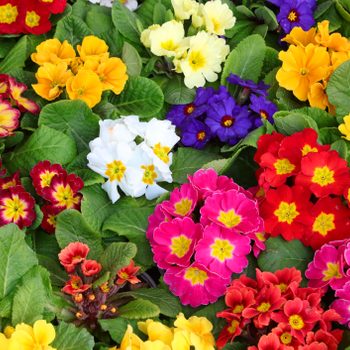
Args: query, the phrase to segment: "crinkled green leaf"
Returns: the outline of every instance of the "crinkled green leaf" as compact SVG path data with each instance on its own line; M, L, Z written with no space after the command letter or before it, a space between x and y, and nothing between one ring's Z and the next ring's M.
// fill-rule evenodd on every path
M159 315L160 311L159 307L148 300L140 299L136 299L138 300L131 301L127 304L120 307L119 310L121 316L128 319L145 319L155 317Z

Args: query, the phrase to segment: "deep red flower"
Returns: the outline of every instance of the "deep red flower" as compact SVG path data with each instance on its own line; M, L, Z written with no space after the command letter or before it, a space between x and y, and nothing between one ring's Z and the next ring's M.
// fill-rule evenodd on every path
M253 279L248 277L244 274L242 275L240 275L238 279L233 279L230 286L227 289L227 293L231 288L234 289L244 289L253 291L254 295L257 293L257 282Z
M289 350L288 347L282 346L277 335L273 333L269 333L268 335L263 335L259 340L258 346L252 346L248 347L248 350Z
M228 324L223 328L218 337L216 341L216 345L218 349L219 350L220 350L225 347L225 346L228 342L232 342L235 338L241 334L244 326L240 320L233 316L231 316L231 318L227 320Z
M101 264L94 260L84 260L81 265L81 269L83 274L86 276L92 276L97 274L101 271L102 267Z
M317 342L321 344L325 344L326 345L328 350L337 350L341 339L339 336L340 335L342 336L343 331L341 331L341 334L337 332L336 336L335 336L329 332L327 332L323 330L319 330L316 332L309 332L307 335L306 339L306 343L311 345Z
M0 178L0 190L5 190L10 188L11 187L20 186L21 184L20 176L19 172L17 172L12 175L7 177Z
M281 142L285 137L284 135L276 132L271 133L273 134L265 134L260 137L257 143L257 150L254 156L254 160L260 165L261 161L261 156L266 153L270 153L274 155L277 155L280 147Z
M265 230L273 236L281 235L287 240L300 239L303 235L307 226L311 219L309 212L311 206L309 193L305 188L298 186L289 187L285 185L283 185L276 189L271 189L267 191L265 200L260 204L260 215L264 220Z
M37 35L42 34L48 32L51 28L51 23L49 19L50 15L49 10L45 8L42 4L35 0L33 1L29 1L23 2L19 8L19 17L18 19L21 26L25 32Z
M89 251L89 247L85 244L80 242L72 242L67 246L63 249L61 251L58 256L60 261L61 265L63 265L68 273L70 273L74 271L76 265L84 261L87 256Z
M43 219L41 223L41 227L47 232L50 233L54 233L56 228L56 224L57 216L60 212L64 210L64 209L55 206L50 204L47 204L41 207L41 211L43 212Z
M66 6L67 1L65 0L39 0L40 6L47 9L50 13L56 14L61 13L63 12Z
M347 202L349 208L350 206L350 186L346 186L344 191L343 194Z
M20 228L27 227L31 226L36 216L35 209L34 211L35 202L34 198L21 186L10 187L7 189L0 190L0 226L7 225L5 224L13 223L17 224Z
M82 293L90 289L91 285L89 284L84 284L82 280L79 276L75 275L72 275L70 279L65 285L62 289L63 292L67 294L73 295L78 293Z
M301 172L296 176L295 183L310 189L310 191L318 197L326 196L331 194L342 195L345 187L349 185L350 181L349 169L345 160L341 158L337 152L333 150L329 151L324 151L316 153L309 153L301 161Z
M19 0L0 0L0 13L4 14L0 18L0 34L16 34L22 31L21 25L19 24L20 10Z
M136 277L136 275L140 269L140 267L135 265L133 260L131 260L129 265L121 269L117 272L117 277L119 278L115 281L117 285L121 285L127 282L134 284L135 284L141 281Z

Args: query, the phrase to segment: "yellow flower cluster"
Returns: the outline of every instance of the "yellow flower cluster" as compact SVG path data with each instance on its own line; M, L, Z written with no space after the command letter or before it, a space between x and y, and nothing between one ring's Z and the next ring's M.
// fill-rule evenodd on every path
M214 350L215 341L211 332L213 327L210 321L204 317L199 317L193 316L188 319L187 320L181 312L174 323L175 328L170 328L159 322L154 321L150 319L144 322L138 322L138 326L141 331L148 336L148 340L142 341L133 331L132 327L129 325L121 343L119 350L189 350L193 347L197 350ZM117 350L117 348L112 348L109 350Z
M105 41L94 36L88 36L83 39L82 45L77 45L78 57L73 47L66 40L62 43L57 39L50 39L43 42L36 47L36 52L31 55L31 59L40 66L36 74L37 84L33 84L32 86L36 93L43 98L50 101L54 100L59 97L66 87L67 95L71 100L78 99L85 101L87 105L91 108L101 101L102 92L106 90L111 90L116 94L120 94L124 88L126 82L128 78L126 71L126 66L120 58L114 57L109 57L108 47Z
M338 126L339 131L344 135L343 137L348 141L350 141L350 114L349 114L342 118L344 123L343 123Z
M0 350L57 350L50 346L54 339L56 335L54 327L49 323L43 320L39 320L34 323L33 327L23 323L17 325L16 328L10 327L5 327L4 333L0 333Z
M176 20L168 21L161 25L156 24L149 27L141 33L141 41L154 55L172 58L176 72L185 74L185 85L190 88L204 86L205 81L213 82L217 80L219 71L221 73L221 64L225 59L229 52L229 48L224 39L217 36L224 35L225 31L233 27L236 20L227 4L223 4L220 0L215 0L200 4L193 0L172 0L172 5L174 9ZM192 30L198 33L192 36L186 36L183 21L191 18L192 22Z
M288 50L279 52L279 59L283 62L281 67L277 73L276 78L280 86L291 91L299 100L304 101L308 100L311 106L323 109L328 108L329 112L334 113L334 108L329 102L326 93L327 84L331 75L338 66L344 62L350 59L350 41L345 37L338 33L329 34L329 21L325 20L318 24L317 29L312 27L309 31L305 31L300 27L295 27L283 40L290 44Z

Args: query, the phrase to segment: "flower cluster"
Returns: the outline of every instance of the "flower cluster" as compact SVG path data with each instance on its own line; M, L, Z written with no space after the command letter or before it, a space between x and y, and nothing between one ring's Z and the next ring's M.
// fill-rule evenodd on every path
M203 317L192 316L187 320L182 313L178 314L174 323L174 327L171 328L161 323L161 322L148 319L144 322L139 322L137 323L139 330L149 338L145 341L144 341L134 333L132 328L129 324L120 345L119 350L139 349L150 350L170 350L189 349L193 347L197 349L214 350L215 341L212 332L213 326L207 318Z
M185 85L190 88L204 86L206 81L213 82L217 80L219 71L221 73L221 64L225 59L229 52L229 46L225 44L225 39L218 37L225 35L225 31L233 27L236 19L227 4L223 4L220 0L209 1L204 4L200 4L193 0L172 0L172 4L174 9L176 20L167 21L161 25L155 24L143 31L141 35L141 40L145 47L149 48L152 53L157 56L163 56L173 61L176 73L183 73ZM198 30L197 34L190 36L186 36L184 22L192 18L191 27L193 31Z
M62 13L66 6L66 0L32 0L28 1L14 0L2 0L0 3L0 34L16 34L27 33L39 35L48 32L51 28L50 15L55 14Z
M31 326L25 323L17 324L15 328L8 326L5 328L4 333L0 333L0 346L1 350L18 350L16 349L34 350L38 349L45 350L57 350L49 345L55 340L56 334L55 329L51 323L48 323L44 320L38 320Z
M39 114L39 106L33 101L21 95L27 90L27 85L17 82L15 78L5 74L0 74L0 138L8 136L12 134L15 129L19 127L19 120L22 112L29 112L33 114Z
M75 316L79 324L85 324L90 327L96 326L97 319L112 318L118 316L118 301L111 301L112 297L122 288L129 284L135 284L141 281L135 276L139 271L140 267L134 265L133 259L129 265L124 267L117 271L115 275L107 281L99 282L100 274L103 268L101 264L95 260L86 258L90 250L86 244L79 242L74 242L62 249L58 256L61 264L69 275L69 279L61 291L70 296L75 306Z
M341 317L340 323L345 324L350 328L350 239L339 241L334 241L323 245L320 249L316 251L312 262L309 263L308 268L305 273L306 276L309 280L309 286L315 288L323 289L325 293L329 287L334 291L337 298L330 306L337 311Z
M324 310L321 305L322 290L314 288L300 288L302 278L300 272L293 267L273 272L262 272L257 268L256 273L256 280L249 278L245 275L233 281L226 291L225 296L226 310L219 312L217 316L225 319L227 324L218 337L217 344L219 349L223 348L227 342L232 342L237 336L247 340L249 350L292 350L329 349L336 350L342 336L342 330L332 329L332 321L337 321L340 317L334 309Z
M257 204L252 195L239 186L226 176L220 176L212 169L198 171L189 177L189 182L182 185L171 193L169 199L156 206L155 211L149 218L149 224L146 235L149 241L154 254L153 259L160 268L165 269L164 280L168 285L171 291L180 298L182 304L195 307L201 305L215 302L225 292L225 287L230 281L232 273L241 273L248 264L247 256L251 250L251 238L256 242L257 250L264 249L263 237L259 235L263 229L262 220L259 215Z
M118 186L127 196L138 197L145 195L147 199L154 199L167 191L156 183L163 181L172 183L172 173L170 169L172 162L172 156L171 149L178 142L179 138L175 132L175 127L169 121L152 119L148 122L140 122L138 116L126 116L116 120L108 120L100 121L100 136L89 143L91 152L87 155L88 165L92 170L98 173L108 180L101 187L108 193L109 197L114 204L120 197Z
M31 194L26 191L21 182L19 173L17 172L10 176L6 176L6 169L1 170L2 164L0 159L0 227L10 223L13 223L19 226L19 228L27 227L31 226L36 217L35 208L35 201Z
M334 107L330 104L326 93L326 89L330 76L340 64L350 59L350 40L338 33L329 34L329 21L325 20L318 24L317 31L315 27L305 32L301 27L294 28L283 40L290 44L288 50L279 52L279 58L282 62L282 66L277 73L276 78L280 86L292 92L301 101L308 101L312 107L316 107L334 112Z
M30 173L33 185L38 195L42 197L46 202L41 208L44 216L40 226L49 233L54 233L56 226L56 218L59 213L66 209L75 209L80 210L80 205L82 196L79 192L84 186L82 179L74 174L68 174L65 169L64 170L60 164L51 164L48 160L37 163L33 168Z
M127 8L131 11L135 11L137 9L138 5L138 4L137 0L87 0L91 3L95 4L99 4L102 6L109 7L110 9L113 5L114 1L119 1Z
M233 145L247 135L250 131L263 124L263 120L267 120L273 124L273 115L277 110L277 106L266 98L268 86L261 82L257 84L250 80L246 80L242 79L236 75L231 74L227 79L229 83L238 86L242 89L236 101L225 86L221 86L217 91L210 87L197 89L195 98L190 104L173 106L167 114L167 118L181 130L182 135L181 142L186 146L202 149L210 140L216 137L221 141Z
M120 58L114 57L110 57L109 48L105 41L94 36L86 36L83 40L81 45L77 45L78 57L72 46L66 40L62 43L57 39L48 39L36 47L36 52L31 55L31 59L40 66L36 74L37 83L32 85L33 88L38 95L49 101L55 100L61 95L65 88L69 98L72 100L79 99L84 101L91 108L100 102L103 91L110 90L115 94L120 94L124 88L128 77L126 70L126 66Z
M266 232L274 236L282 235L286 240L299 239L305 244L315 249L332 240L347 238L350 225L350 208L343 203L343 197L350 203L350 173L346 161L340 157L336 151L330 149L329 145L320 145L317 141L317 134L315 130L307 128L290 136L285 136L276 132L261 136L258 142L258 148L254 158L261 168L257 170L258 181L264 193L259 198L261 215L264 219Z

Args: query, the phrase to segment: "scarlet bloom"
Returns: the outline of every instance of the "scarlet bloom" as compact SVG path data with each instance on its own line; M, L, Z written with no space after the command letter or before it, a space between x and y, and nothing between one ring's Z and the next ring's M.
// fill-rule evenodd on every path
M89 247L85 244L80 242L73 242L68 245L68 246L61 250L61 251L58 256L60 261L61 265L63 265L68 273L69 273L73 272L77 264L78 264L84 261L87 256L89 251Z
M67 294L73 295L78 293L82 293L90 289L91 285L89 284L84 284L82 280L79 276L75 275L72 275L70 279L65 285L62 289L63 292Z
M300 186L289 187L284 185L275 189L271 189L267 191L265 200L260 204L260 215L263 217L265 225L265 230L273 236L282 235L284 239L289 240L296 239L300 239L303 235L306 228L311 219L310 215L308 212L311 205L309 198L311 198L307 190Z
M343 331L337 332L332 334L332 333L319 329L317 332L309 332L306 338L306 343L310 345L309 346L313 345L315 350L316 349L315 345L318 344L319 346L323 345L324 347L325 345L327 350L337 350L339 344L341 340ZM319 347L320 350L323 347ZM310 347L308 348L305 349L310 349Z
M54 233L56 228L56 224L57 216L60 212L64 210L64 209L55 206L53 205L47 204L41 207L41 211L43 212L43 219L41 223L41 227L47 232L50 233Z
M17 172L12 175L7 177L0 178L0 190L3 190L20 185L21 185L20 177L19 176L19 172Z
M291 332L291 328L289 325L285 324L279 324L278 326L272 329L272 333L276 334L278 336L280 343L284 346L283 350L292 350L297 349L300 344L299 340L292 336Z
M259 340L258 346L252 346L248 347L248 350L285 350L289 349L285 347L280 343L279 339L276 334L272 333L267 334L269 335L263 335Z
M19 0L0 0L0 12L2 15L0 18L0 34L15 34L21 32L21 27L18 20L19 16Z
M271 133L273 134L265 134L260 137L257 143L257 150L254 156L254 160L260 165L261 165L261 159L262 155L266 153L270 153L276 155L278 154L278 151L280 147L281 142L285 137L284 135L276 132Z
M301 170L295 179L295 183L310 189L312 193L318 197L326 196L331 194L342 195L344 188L350 183L349 169L345 160L341 158L337 152L333 150L329 151L324 151L316 153L309 153L301 160Z
M37 35L42 34L48 32L51 28L51 23L49 19L50 15L50 12L40 4L35 1L27 2L20 6L19 11L19 22L21 26L25 32Z
M216 342L217 348L220 350L225 347L225 346L228 342L232 342L235 338L241 334L244 326L244 324L242 324L242 321L232 315L231 316L228 320L227 318L228 323L222 330L220 333Z
M40 6L46 9L51 13L55 14L62 13L64 10L66 6L66 0L39 0L39 6Z
M94 260L84 260L81 265L81 269L84 275L87 276L93 276L97 274L101 271L102 267L101 264Z
M117 272L117 277L119 278L115 281L117 285L121 285L127 282L134 284L135 284L141 281L136 277L136 275L140 269L140 267L135 265L133 260L131 260L129 265L121 269Z

